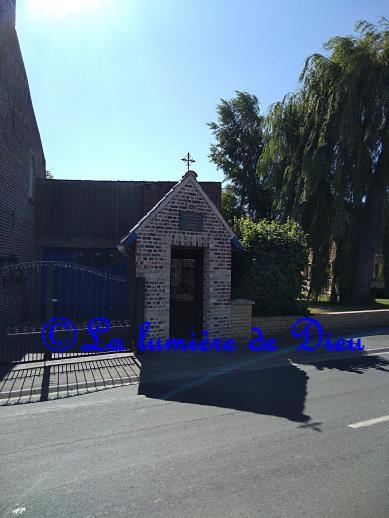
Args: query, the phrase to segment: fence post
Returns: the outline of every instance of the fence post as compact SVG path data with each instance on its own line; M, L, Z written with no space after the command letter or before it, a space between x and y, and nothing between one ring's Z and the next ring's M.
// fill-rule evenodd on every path
M46 322L53 317L53 266L52 262L47 264L46 279ZM46 348L44 356L44 360L50 360L52 357L52 352L50 349Z
M139 337L139 327L143 324L144 320L145 291L145 277L136 277L135 290L135 327L134 340L135 344L137 343L137 334ZM136 345L135 346L135 353L140 353L137 349Z

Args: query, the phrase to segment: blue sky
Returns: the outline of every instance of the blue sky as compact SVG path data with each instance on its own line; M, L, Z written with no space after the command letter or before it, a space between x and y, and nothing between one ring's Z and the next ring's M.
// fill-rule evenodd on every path
M27 71L34 105L44 147L48 168L56 178L130 180L175 180L181 177L186 168L180 160L189 150L197 161L193 168L198 172L200 180L222 180L222 175L207 158L212 137L206 123L216 119L216 106L220 98L231 98L236 90L244 90L258 95L263 113L273 103L298 86L298 77L307 56L319 50L330 36L352 34L356 20L363 19L374 22L382 15L388 15L387 0L266 1L252 0L65 0L17 0L17 29Z

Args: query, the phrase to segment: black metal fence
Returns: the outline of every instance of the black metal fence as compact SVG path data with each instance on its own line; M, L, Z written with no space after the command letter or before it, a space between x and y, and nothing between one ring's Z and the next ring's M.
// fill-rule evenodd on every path
M91 328L90 322L74 323L74 327L65 328L54 316L52 320L52 326L40 329L26 326L10 329L0 336L0 364L24 363L73 358L120 352L133 352L134 330L129 321L111 321L108 329L102 329L95 325Z
M143 317L144 284L141 279L137 280L110 274L75 264L56 261L40 261L30 263L18 264L0 268L0 362L7 364L59 359L127 351L132 351L137 324Z

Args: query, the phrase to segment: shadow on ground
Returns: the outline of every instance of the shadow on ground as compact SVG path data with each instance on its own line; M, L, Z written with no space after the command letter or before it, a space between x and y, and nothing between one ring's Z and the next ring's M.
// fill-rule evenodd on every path
M311 418L304 414L304 404L307 392L308 375L304 371L292 365L288 365L275 369L259 370L251 370L236 372L213 373L196 378L184 378L155 382L142 382L144 374L143 365L141 371L139 393L151 398L227 408L232 408L237 410L284 417L297 422L306 422Z
M132 356L120 357L121 358L89 360L72 363L55 364L32 368L25 365L10 370L9 366L0 366L0 405L10 405L45 401L53 399L60 399L131 384L139 384L139 369Z
M303 366L311 365L320 370L327 369L362 374L370 368L389 373L389 362L382 356L367 355L364 351L350 353L347 358L334 359L333 354L323 351L296 353L296 345L281 346L277 352L253 352L246 345L233 352L198 351L148 352L140 356L141 369L131 356L109 359L105 358L52 365L48 362L42 367L30 368L27 364L23 366L0 366L0 405L16 404L42 401L74 396L120 386L139 383L138 393L150 398L194 404L220 407L285 418L320 432L320 423L315 423L305 411L309 377Z
M147 352L141 356L142 367L140 374L139 394L152 398L187 403L221 407L256 413L283 417L320 432L320 423L316 423L304 412L309 377L302 366L311 365L320 370L327 368L362 374L369 369L374 369L389 372L389 362L384 357L369 355L365 352L353 351L347 358L335 359L333 355L322 349L311 353L297 353L295 345L288 345L273 353L265 352L256 353L246 349L229 353L201 352ZM158 366L160 371L171 368L172 362L177 373L176 378L150 382L151 374ZM199 368L203 363L205 374L195 377L190 375L190 368ZM209 366L212 361L212 355L216 355L211 370ZM265 367L271 367L277 362L277 369Z

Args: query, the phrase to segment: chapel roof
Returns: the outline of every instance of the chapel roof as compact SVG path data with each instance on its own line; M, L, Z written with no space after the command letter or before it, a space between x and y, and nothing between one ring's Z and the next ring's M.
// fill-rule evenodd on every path
M220 211L220 207L217 208L206 192L197 180L197 173L189 169L178 182L156 203L154 207L140 219L120 241L121 245L130 246L139 238L139 232L152 221L155 217L174 197L179 196L180 191L187 185L190 184L204 200L208 206L210 211L214 214L219 222L225 229L229 235L232 245L239 249L242 247L235 234L226 221Z

